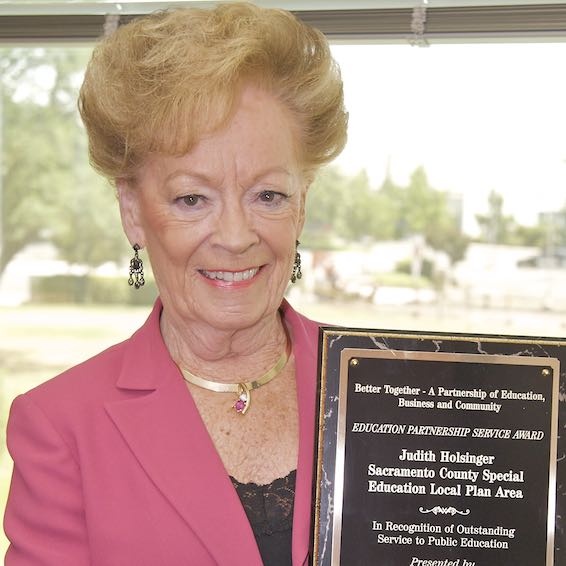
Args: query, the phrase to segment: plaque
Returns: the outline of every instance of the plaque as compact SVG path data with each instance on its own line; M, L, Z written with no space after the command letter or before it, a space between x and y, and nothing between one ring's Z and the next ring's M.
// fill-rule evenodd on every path
M566 563L565 538L561 518L566 510L564 491L566 443L558 440L559 420L562 426L560 392L564 393L564 372L566 368L566 340L492 336L473 336L363 330L323 327L320 335L319 392L314 500L312 564L316 566L362 565L399 566L558 566Z

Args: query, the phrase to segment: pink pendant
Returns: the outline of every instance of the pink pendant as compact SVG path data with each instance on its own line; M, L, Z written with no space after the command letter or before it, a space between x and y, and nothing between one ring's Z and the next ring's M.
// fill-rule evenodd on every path
M237 412L241 414L245 414L245 413L249 407L250 401L250 392L248 388L245 384L239 384L239 396L238 400L234 403L234 408Z

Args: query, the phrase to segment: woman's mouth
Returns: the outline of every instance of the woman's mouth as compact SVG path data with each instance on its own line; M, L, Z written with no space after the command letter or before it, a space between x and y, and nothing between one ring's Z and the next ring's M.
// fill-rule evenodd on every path
M258 272L260 268L256 267L257 268L251 268L241 271L217 271L199 270L201 274L205 276L208 279L229 282L239 282L248 280L254 277Z

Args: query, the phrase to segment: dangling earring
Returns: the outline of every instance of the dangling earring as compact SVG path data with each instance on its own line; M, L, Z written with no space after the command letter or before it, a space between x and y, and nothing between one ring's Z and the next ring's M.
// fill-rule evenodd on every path
M129 273L129 277L128 282L130 286L134 286L137 290L145 284L143 269L143 261L139 258L138 251L140 250L140 246L136 243L133 247L134 253L134 257L130 261Z
M299 252L297 248L301 243L296 239L296 251L294 263L291 278L291 282L294 283L298 280L302 278L301 263L301 257Z

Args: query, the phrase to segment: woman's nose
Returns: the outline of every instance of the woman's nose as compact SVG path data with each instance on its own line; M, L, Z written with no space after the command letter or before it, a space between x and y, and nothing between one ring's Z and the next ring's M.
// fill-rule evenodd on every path
M212 240L213 244L221 246L225 249L233 253L240 254L259 241L258 234L254 228L252 216L245 208L242 203L232 200L224 204L218 218Z

